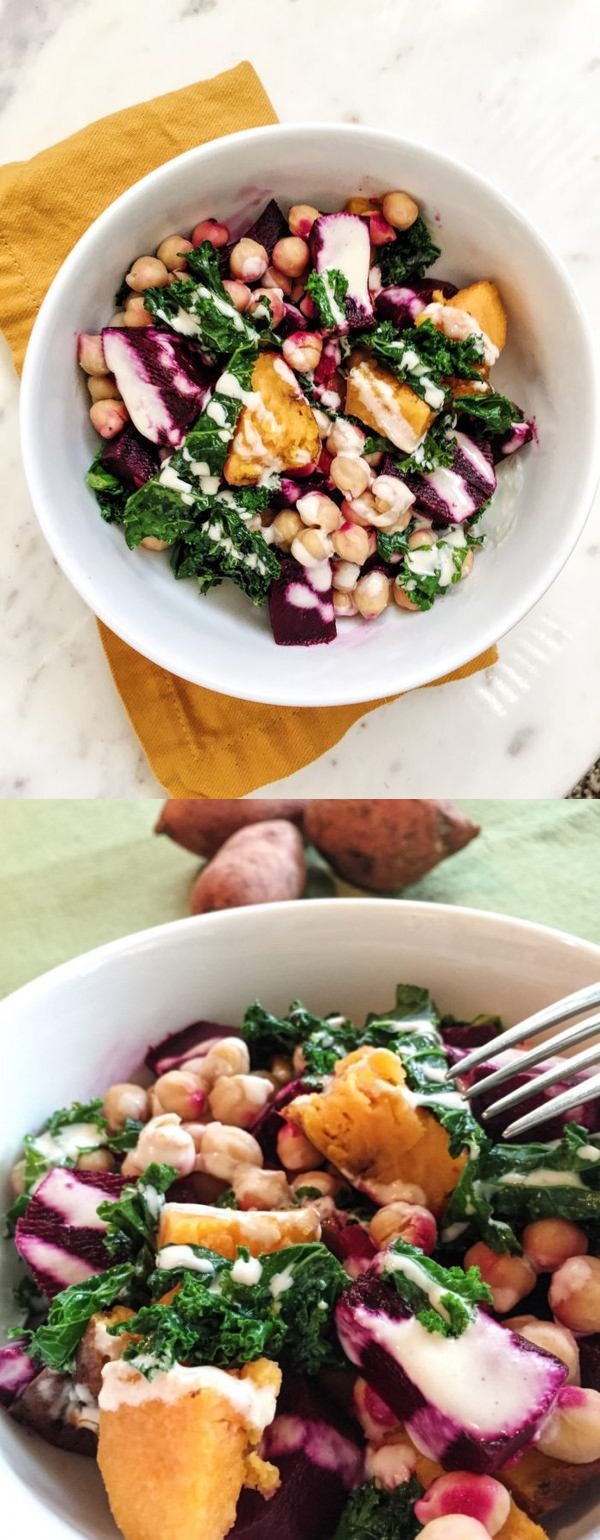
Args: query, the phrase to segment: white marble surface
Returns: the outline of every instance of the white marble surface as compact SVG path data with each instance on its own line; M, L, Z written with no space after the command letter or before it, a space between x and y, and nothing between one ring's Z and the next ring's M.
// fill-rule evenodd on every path
M600 14L594 0L412 0L174 0L11 0L3 0L0 46L0 157L20 159L103 114L250 58L258 70L282 119L361 121L419 137L464 159L522 205L566 262L593 322L600 319L600 244L598 226L597 143L600 66ZM286 789L311 794L552 796L564 794L600 750L600 619L600 504L598 500L578 549L546 598L502 644L500 665L475 679L408 697L358 723L336 750L286 782ZM5 349L0 355L0 453L3 528L0 601L6 620L0 645L2 756L0 794L7 796L142 796L157 790L110 680L92 618L55 566L37 528L24 483L18 450L15 378Z

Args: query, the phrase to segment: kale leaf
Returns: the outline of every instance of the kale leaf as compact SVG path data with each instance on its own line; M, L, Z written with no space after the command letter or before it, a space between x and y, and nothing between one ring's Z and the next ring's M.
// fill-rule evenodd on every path
M54 1136L67 1127L77 1123L93 1123L99 1132L104 1132L108 1126L102 1112L103 1103L101 1098L96 1098L87 1103L73 1102L69 1107L57 1110L47 1119L43 1126L42 1132L47 1132Z
M108 1134L108 1145L111 1151L117 1153L125 1153L134 1148L137 1144L140 1133L145 1125L142 1121L128 1116L125 1121L120 1131Z
M396 468L401 475L409 473L429 473L440 467L452 466L456 451L456 443L453 431L456 425L456 416L452 411L440 414L431 425L423 440L409 456L396 460Z
M444 1267L418 1249L399 1239L391 1244L385 1253L382 1264L382 1276L394 1284L396 1291L427 1330L448 1337L459 1337L472 1321L475 1306L481 1302L492 1303L492 1294L488 1285L483 1282L478 1267L470 1267L466 1273L462 1267ZM438 1292L433 1304L428 1287L431 1283ZM409 1266L405 1272L402 1266L402 1258L407 1258Z
M398 379L405 383L435 410L439 410L448 398L448 390L445 383L450 377L467 378L479 378L484 358L483 341L477 332L460 341L448 338L428 321L419 326L409 327L398 334L392 323L385 320L361 338L361 342L390 367Z
M465 1166L445 1212L441 1240L451 1245L456 1225L472 1226L494 1250L516 1252L520 1249L514 1231L504 1220L514 1220L519 1228L532 1220L548 1217L564 1217L576 1222L592 1223L600 1221L600 1137L573 1122L565 1126L561 1140L555 1144L491 1145L487 1139ZM576 1174L581 1185L560 1181L563 1175ZM556 1183L548 1180L548 1172L556 1173ZM535 1180L536 1173L540 1174L539 1185Z
M294 1245L259 1258L260 1276L258 1283L242 1283L236 1275L236 1264L203 1247L190 1248L203 1270L192 1270L178 1264L171 1269L165 1268L169 1247L161 1252L161 1265L148 1281L156 1302L144 1307L126 1324L139 1340L129 1345L123 1354L147 1374L181 1361L191 1364L237 1365L254 1360L265 1353L300 1373L315 1374L322 1366L339 1362L339 1354L329 1334L334 1307L349 1278L341 1265L322 1244ZM159 1299L177 1280L179 1287L167 1304ZM240 1247L237 1262L249 1261L249 1252Z
M164 1194L177 1178L178 1172L171 1165L151 1163L136 1183L125 1186L117 1200L107 1200L98 1205L98 1216L107 1222L104 1244L109 1255L119 1260L126 1259L133 1264L133 1275L137 1281L145 1281L154 1268L156 1239L160 1212L164 1203Z
M332 1540L415 1540L422 1527L414 1514L414 1505L422 1495L423 1489L415 1476L408 1481L396 1487L390 1492L370 1481L355 1489L348 1498Z
M102 464L103 447L101 447L94 457L85 478L88 488L94 493L103 518L110 523L123 521L125 506L130 495L129 491L119 479Z
M469 550L482 546L484 538L473 535L468 527L462 525L434 536L432 531L430 544L414 552L406 551L403 564L394 581L423 612L429 610L440 595L460 580ZM419 559L425 553L433 553L433 570L419 571Z
M84 1150L91 1151L106 1143L105 1131L107 1126L101 1110L103 1100L95 1099L87 1103L73 1102L69 1107L57 1110L45 1121L39 1135L26 1134L23 1143L25 1161L24 1180L25 1196L29 1193L34 1183L51 1169L58 1166L71 1167L76 1164L77 1154ZM60 1156L59 1152L49 1155L38 1147L37 1141L41 1134L49 1134L54 1138L68 1127L79 1123L92 1124L100 1136L97 1140L91 1134L87 1143L78 1145L76 1154ZM17 1199L6 1216L9 1223L15 1222L26 1205L18 1212L17 1207L21 1200Z
M13 1296L24 1317L24 1321L26 1329L32 1329L46 1313L48 1303L47 1299L38 1289L33 1279L29 1274L25 1274L13 1291Z
M196 337L206 358L213 361L236 350L241 342L257 345L260 331L235 309L223 285L219 267L218 254L209 242L204 242L185 257L193 276L176 278L168 287L150 288L144 290L144 305L156 320L185 335ZM181 312L186 317L181 324Z
M486 437L505 436L515 422L523 420L523 412L503 394L492 392L488 394L462 395L454 397L453 410L461 417L468 416L473 427L480 426Z
M277 555L265 541L260 531L251 531L235 511L218 507L204 523L187 531L185 535L176 545L172 553L171 566L177 578L196 577L202 594L228 578L246 594L254 604L259 605L265 602L272 583L280 574L280 564Z
M421 279L441 254L441 250L434 243L424 220L419 216L407 230L398 233L395 240L378 249L377 258L383 286L404 285L415 279Z
M6 1238L10 1238L14 1235L18 1219L25 1213L32 1195L31 1193L24 1192L16 1197L4 1214L5 1228L4 1234Z
M47 1366L59 1372L69 1371L73 1365L77 1348L89 1321L94 1314L108 1309L117 1302L128 1298L135 1269L131 1263L122 1263L71 1286L56 1295L50 1303L47 1320L29 1336L28 1352Z
M345 315L345 299L348 288L348 279L340 270L332 268L322 273L311 271L306 282L306 291L313 300L317 310L320 325L327 331L336 330L343 323Z
M327 1028L328 1019L314 1016L301 1001L293 1002L287 1015L279 1017L269 1012L258 1001L247 1008L242 1026L242 1034L250 1050L252 1068L266 1068L277 1053L291 1056L295 1047L315 1031Z

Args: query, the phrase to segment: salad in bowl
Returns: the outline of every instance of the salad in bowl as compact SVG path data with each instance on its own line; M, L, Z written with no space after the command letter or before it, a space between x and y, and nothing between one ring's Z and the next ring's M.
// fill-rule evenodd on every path
M90 420L101 441L86 478L104 518L121 526L128 547L167 552L174 577L194 579L203 593L228 580L255 605L267 605L275 643L285 647L334 642L339 620L374 620L393 603L406 613L426 611L469 573L484 541L479 521L494 495L502 462L534 438L534 422L492 382L492 371L506 342L507 318L501 294L489 277L458 286L448 278L425 275L442 254L410 193L394 189L376 197L352 196L337 213L295 202L285 215L273 197L253 224L234 237L227 223L205 217L190 232L165 236L154 253L134 258L117 293L117 310L100 332L78 334L77 353L91 395Z
M321 1017L297 1001L282 1015L253 1002L239 1027L202 1019L149 1048L143 1071L103 1088L96 1099L51 1113L40 1131L27 1132L13 1170L8 1226L23 1269L16 1296L25 1318L0 1353L0 1398L10 1416L53 1443L97 1459L112 1513L126 1540L260 1540L272 1533L298 1540L449 1540L544 1540L538 1521L598 1473L600 1458L600 1129L582 1079L578 1115L566 1125L549 1116L537 1143L507 1144L497 1123L483 1128L459 1086L445 1087L446 1069L477 1044L490 1044L480 1077L492 1068L500 1018L482 1013L470 1022L439 1013L426 988L401 984L389 1012L369 1012L363 1026L336 1012ZM514 1080L524 1077L515 1051Z

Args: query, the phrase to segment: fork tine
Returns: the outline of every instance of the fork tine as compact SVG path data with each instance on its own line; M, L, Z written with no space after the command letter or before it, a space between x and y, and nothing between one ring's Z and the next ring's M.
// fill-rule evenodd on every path
M502 1084L516 1073L531 1067L549 1058L560 1050L586 1040L600 1027L600 1012L585 1021L568 1028L563 1032L521 1055L517 1061L513 1061L490 1074L463 1092L466 1098L472 1100ZM488 1046L493 1057L496 1053L493 1040ZM464 1067L464 1059L460 1067Z
M507 1126L502 1136L504 1140L524 1133L550 1118L569 1111L581 1102L581 1086L579 1085L547 1102L537 1109ZM589 1078L586 1088L586 1101L597 1100L600 1096L600 1073Z
M600 982L588 986L541 1010L515 1026L509 1029L493 1040L495 1052L501 1052L508 1048L519 1045L546 1028L577 1015L590 1008L600 1006ZM484 1061L489 1055L490 1043L475 1049L457 1064L448 1069L446 1079L453 1079Z
M481 1115L483 1122L513 1107L559 1081L569 1081L575 1073L600 1062L600 1043L596 1042L593 1046L565 1061L563 1066L555 1066L536 1078L534 1083L519 1087L484 1110ZM581 1102L586 1101L584 1082L580 1083Z

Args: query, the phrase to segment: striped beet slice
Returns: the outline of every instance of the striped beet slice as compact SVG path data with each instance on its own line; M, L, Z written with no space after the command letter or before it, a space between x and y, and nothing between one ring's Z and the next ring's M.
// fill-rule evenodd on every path
M187 1059L204 1057L215 1043L226 1037L242 1037L239 1027L230 1026L209 1021L201 1020L173 1033L169 1034L157 1044L150 1047L146 1055L145 1064L157 1078L168 1071L181 1067Z
M43 1179L29 1203L25 1213L17 1222L15 1237L16 1247L41 1291L50 1298L68 1286L105 1269L112 1263L104 1245L105 1222L97 1216L97 1207L105 1200L118 1198L127 1180L114 1173L77 1171L63 1167L56 1167Z

